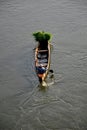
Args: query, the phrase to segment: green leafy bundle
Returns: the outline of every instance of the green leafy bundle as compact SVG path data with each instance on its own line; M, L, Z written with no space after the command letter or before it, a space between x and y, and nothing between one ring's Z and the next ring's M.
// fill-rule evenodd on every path
M40 31L38 32L34 32L33 35L36 41L39 42L50 41L52 37L52 34L48 33L49 32Z

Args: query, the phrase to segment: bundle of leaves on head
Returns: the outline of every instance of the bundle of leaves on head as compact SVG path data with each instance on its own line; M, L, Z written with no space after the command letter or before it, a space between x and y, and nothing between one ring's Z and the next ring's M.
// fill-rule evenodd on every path
M34 32L33 35L35 39L37 42L41 42L50 41L52 37L52 34L48 33L49 32L40 31L38 32Z

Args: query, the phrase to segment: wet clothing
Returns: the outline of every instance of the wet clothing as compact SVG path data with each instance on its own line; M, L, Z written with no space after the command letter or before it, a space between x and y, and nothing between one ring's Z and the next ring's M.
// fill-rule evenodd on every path
M42 74L46 72L46 68L44 67L39 66L37 67L36 68L37 73Z

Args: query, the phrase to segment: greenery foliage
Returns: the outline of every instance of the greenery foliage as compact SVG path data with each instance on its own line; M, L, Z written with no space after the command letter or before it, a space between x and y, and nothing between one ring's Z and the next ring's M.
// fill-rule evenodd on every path
M34 32L33 35L36 41L40 42L47 41L51 40L52 36L53 35L47 32L41 31L37 32Z

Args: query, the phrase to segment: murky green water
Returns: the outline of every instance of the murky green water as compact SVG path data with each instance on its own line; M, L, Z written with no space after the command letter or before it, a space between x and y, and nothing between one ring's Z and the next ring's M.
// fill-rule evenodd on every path
M29 1L17 0L13 1L9 0L8 1L2 0L0 3L0 130L87 130L87 0L45 0L44 1L36 0ZM54 71L54 82L48 79L48 88L44 89L38 87L39 84L38 79L35 73L34 64L34 53L33 49L36 44L31 33L38 30L43 30L53 33L53 38L52 42L53 46L53 49L51 57L51 67Z

